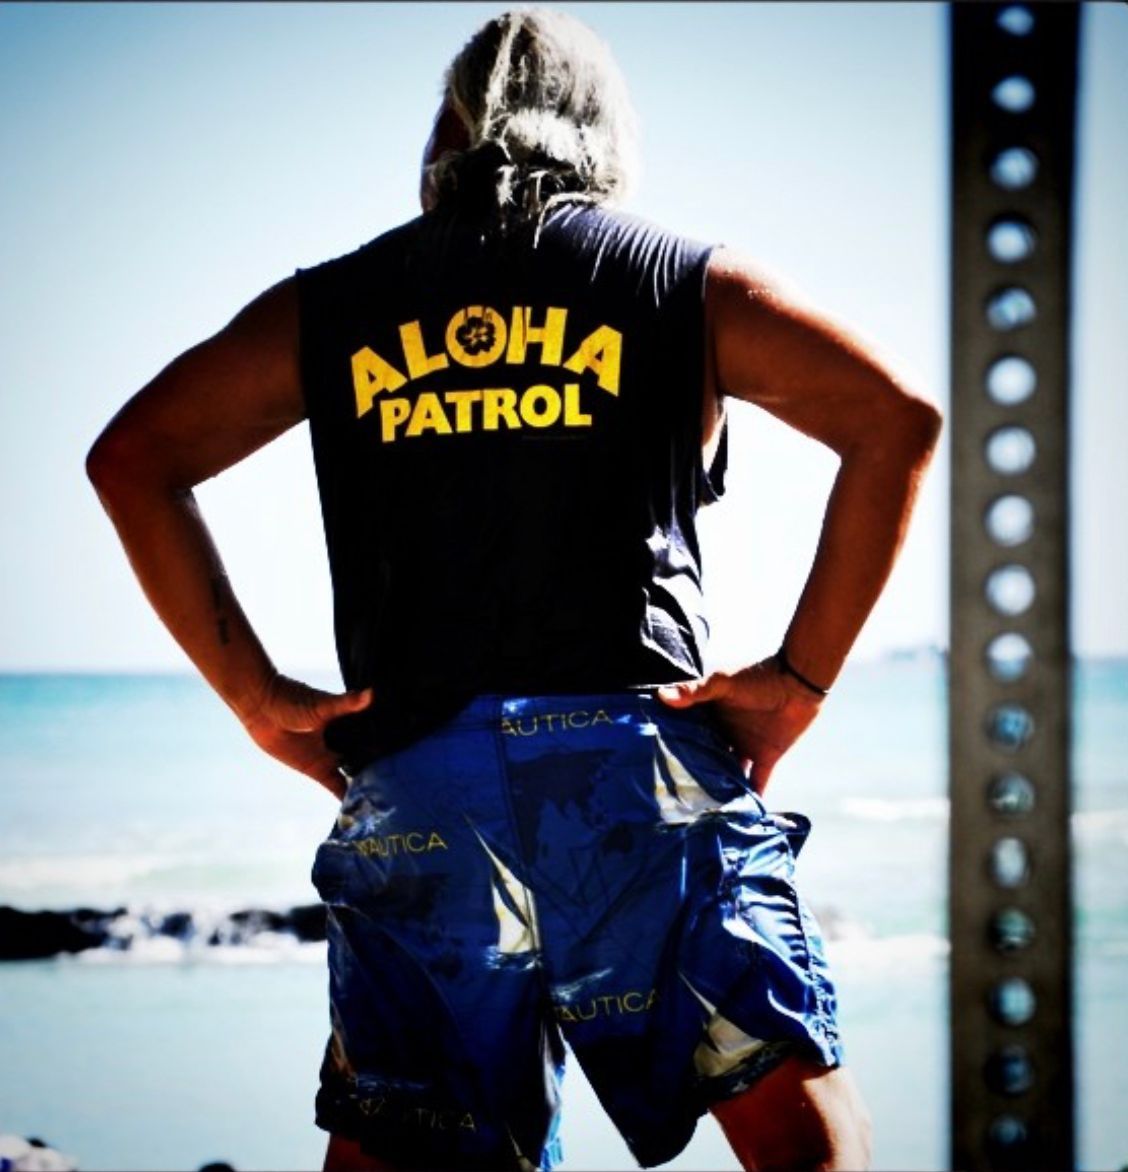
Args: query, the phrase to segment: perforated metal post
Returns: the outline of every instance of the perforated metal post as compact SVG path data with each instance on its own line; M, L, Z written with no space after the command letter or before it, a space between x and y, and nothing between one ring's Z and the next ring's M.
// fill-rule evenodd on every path
M1072 1035L1071 1031L1070 718L1068 443L1070 270L1078 5L957 3L950 7L952 87L951 646L949 669L952 1168L1071 1169L1074 1164Z

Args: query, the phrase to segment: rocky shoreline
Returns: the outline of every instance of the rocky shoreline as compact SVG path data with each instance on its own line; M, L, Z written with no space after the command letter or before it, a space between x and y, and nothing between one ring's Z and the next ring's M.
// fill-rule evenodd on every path
M43 959L95 949L129 952L140 942L165 939L196 947L239 947L263 942L267 936L289 938L298 943L314 943L326 940L326 920L324 904L295 906L283 911L253 908L219 915L188 911L156 912L119 907L107 910L82 907L59 911L27 911L0 904L0 961Z
M182 946L186 955L206 954L209 949L252 947L262 948L320 943L326 940L326 912L323 903L294 906L283 911L253 908L224 913L182 910L170 911L140 910L123 906L105 910L83 907L64 910L28 911L0 904L0 961L42 960L100 949L125 954L160 945L176 956L174 945ZM867 931L832 908L815 909L825 940L837 940L869 936ZM162 949L158 958L167 960L168 954Z

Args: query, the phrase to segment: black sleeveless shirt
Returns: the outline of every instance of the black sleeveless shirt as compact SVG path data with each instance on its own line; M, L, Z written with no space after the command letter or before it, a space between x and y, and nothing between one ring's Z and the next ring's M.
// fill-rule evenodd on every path
M702 465L703 299L708 248L629 215L570 204L551 213L539 234L501 235L460 212L438 209L386 233L353 253L298 273L302 375L333 583L337 650L346 687L376 689L372 710L334 722L325 739L354 765L425 732L476 694L599 693L699 676L706 636L695 510L723 492L725 436L709 471Z

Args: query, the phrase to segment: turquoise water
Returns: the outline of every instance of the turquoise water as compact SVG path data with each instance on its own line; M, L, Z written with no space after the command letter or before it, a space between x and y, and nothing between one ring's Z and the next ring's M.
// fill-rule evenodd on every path
M0 1130L40 1135L91 1169L191 1168L220 1157L243 1169L319 1167L325 1141L312 1125L312 1097L326 1029L325 979L319 946L244 949L210 954L169 946L114 959L104 954L0 965ZM205 911L311 902L309 863L336 810L327 794L264 758L202 685L188 676L0 676L0 902L27 908L127 905L134 909ZM851 666L818 724L777 771L768 795L770 807L805 811L816 825L797 870L807 898L843 937L832 944L849 1059L871 1104L877 1126L876 1167L931 1170L946 1166L945 740L942 672L933 660ZM1086 663L1078 679L1075 836L1078 907L1077 1029L1081 1167L1106 1168L1128 1164L1128 1077L1122 1059L1128 1045L1128 783L1128 663ZM576 1071L569 1076L564 1133L567 1168L631 1168L632 1162ZM736 1168L715 1128L708 1120L674 1168Z

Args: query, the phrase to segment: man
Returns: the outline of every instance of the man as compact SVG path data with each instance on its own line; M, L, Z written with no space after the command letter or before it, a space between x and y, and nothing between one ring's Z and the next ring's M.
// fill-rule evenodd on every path
M326 1169L552 1167L565 1038L640 1164L672 1159L711 1109L745 1168L862 1168L869 1163L869 1121L838 1044L834 995L815 922L790 881L806 820L767 813L761 797L776 763L811 723L890 572L939 431L939 415L843 330L793 300L747 262L610 209L631 179L631 115L621 80L603 45L577 20L537 9L504 14L482 27L452 63L423 167L422 215L349 255L283 281L250 304L219 334L179 357L121 410L92 447L87 467L151 603L194 663L264 751L318 781L342 801L334 830L319 850L313 877L329 908L332 1032L323 1065L316 1121L330 1133ZM737 671L702 675L704 634L695 510L723 493L726 395L755 403L832 449L842 458L811 573L777 655ZM278 674L238 606L191 490L305 419L309 418L328 543L344 695L324 693Z

